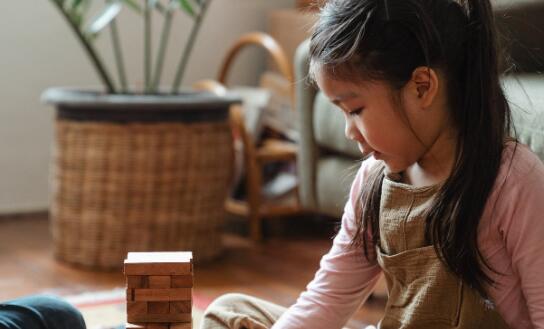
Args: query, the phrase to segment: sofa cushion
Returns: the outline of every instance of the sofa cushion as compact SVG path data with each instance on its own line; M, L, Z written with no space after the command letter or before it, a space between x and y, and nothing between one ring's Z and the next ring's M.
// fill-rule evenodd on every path
M320 148L356 159L361 157L361 154L355 142L347 139L344 132L345 124L343 115L341 110L331 103L322 92L319 92L316 97L314 105L314 110L313 125L315 140L317 144Z
M517 75L514 77L508 77L503 80L503 84L506 96L511 106L514 134L523 144L527 144L539 157L544 162L544 79L542 75Z
M313 209L320 213L337 217L341 216L344 206L348 199L351 184L357 172L361 165L361 162L348 157L330 156L320 157L317 163L316 174L316 194L318 209Z

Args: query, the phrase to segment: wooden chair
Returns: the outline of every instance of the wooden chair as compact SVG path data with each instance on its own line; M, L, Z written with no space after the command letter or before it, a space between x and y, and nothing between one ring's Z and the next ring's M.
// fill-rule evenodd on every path
M271 162L296 161L297 145L291 142L275 139L268 139L257 145L254 138L245 126L244 119L243 107L234 105L231 109L231 121L235 135L239 136L243 143L243 155L245 168L247 200L240 201L229 196L225 206L227 211L234 214L247 217L249 221L251 239L257 242L262 240L262 233L261 222L264 217L273 217L300 214L302 211L298 194L298 189L294 191L295 199L293 204L274 204L266 201L262 194L263 184L263 166ZM280 72L290 84L291 104L294 104L293 68L290 62L279 44L269 35L259 32L254 32L241 36L228 51L219 73L218 80L203 80L193 85L194 88L209 90L218 94L224 94L228 87L226 81L232 63L241 50L248 46L255 45L264 48L274 61Z

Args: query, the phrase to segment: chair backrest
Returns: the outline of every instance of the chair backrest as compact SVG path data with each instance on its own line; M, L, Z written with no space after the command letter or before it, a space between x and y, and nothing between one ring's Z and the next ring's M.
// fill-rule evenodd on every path
M251 32L240 37L228 51L219 71L218 78L217 80L223 85L227 85L226 81L232 64L235 58L241 50L248 46L253 45L259 46L265 49L277 66L280 73L284 76L291 86L292 101L294 98L293 73L293 69L290 61L287 57L283 49L274 38L267 34L262 32Z

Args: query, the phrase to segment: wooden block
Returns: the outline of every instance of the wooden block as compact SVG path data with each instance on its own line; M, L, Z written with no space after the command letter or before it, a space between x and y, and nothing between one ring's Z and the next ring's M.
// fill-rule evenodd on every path
M137 314L131 315L127 314L127 321L131 323L164 323L183 322L188 323L186 322L191 322L192 318L192 313L178 313L176 314Z
M170 313L170 302L147 302L148 306L148 313L151 314L166 314Z
M143 275L128 275L126 276L127 288L147 288L148 286L147 281L147 276Z
M171 288L169 289L134 289L134 301L179 301L192 300L192 288Z
M127 258L124 262L124 271L126 275L182 275L192 273L192 252L129 252Z
M124 271L126 275L186 275L192 273L192 263L127 263L125 259Z
M171 323L169 329L192 329L192 323Z
M153 275L147 277L148 281L148 287L145 288L171 288L171 276L157 276Z
M148 312L148 307L147 302L130 301L128 302L127 303L127 314L128 316L138 314L147 314Z
M193 275L173 275L175 276L171 276L171 287L174 288L186 288L193 287Z
M126 300L129 301L134 301L134 289L127 288L126 291Z
M158 323L138 324L126 323L125 329L148 329L152 328L163 329L192 329L192 324L191 322L188 322L184 323L169 323L171 324L163 323Z
M165 324L155 323L156 324L151 323L146 325L146 329L169 329L170 327L170 325L169 324Z
M192 301L177 301L173 302L170 302L170 313L191 313L192 311Z
M136 262L149 263L167 263L188 262L192 262L192 252L129 252L127 256L127 260Z
M151 323L143 324L145 323L139 324L137 324L127 323L125 328L130 329L168 329L170 328L170 324L166 323L157 323L149 324Z

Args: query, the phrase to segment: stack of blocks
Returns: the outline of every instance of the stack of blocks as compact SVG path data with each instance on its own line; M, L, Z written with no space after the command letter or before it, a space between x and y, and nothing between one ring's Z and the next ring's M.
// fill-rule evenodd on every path
M127 258L124 262L124 269L127 285L127 328L134 329L192 329L192 297L193 275L192 252L129 252Z

